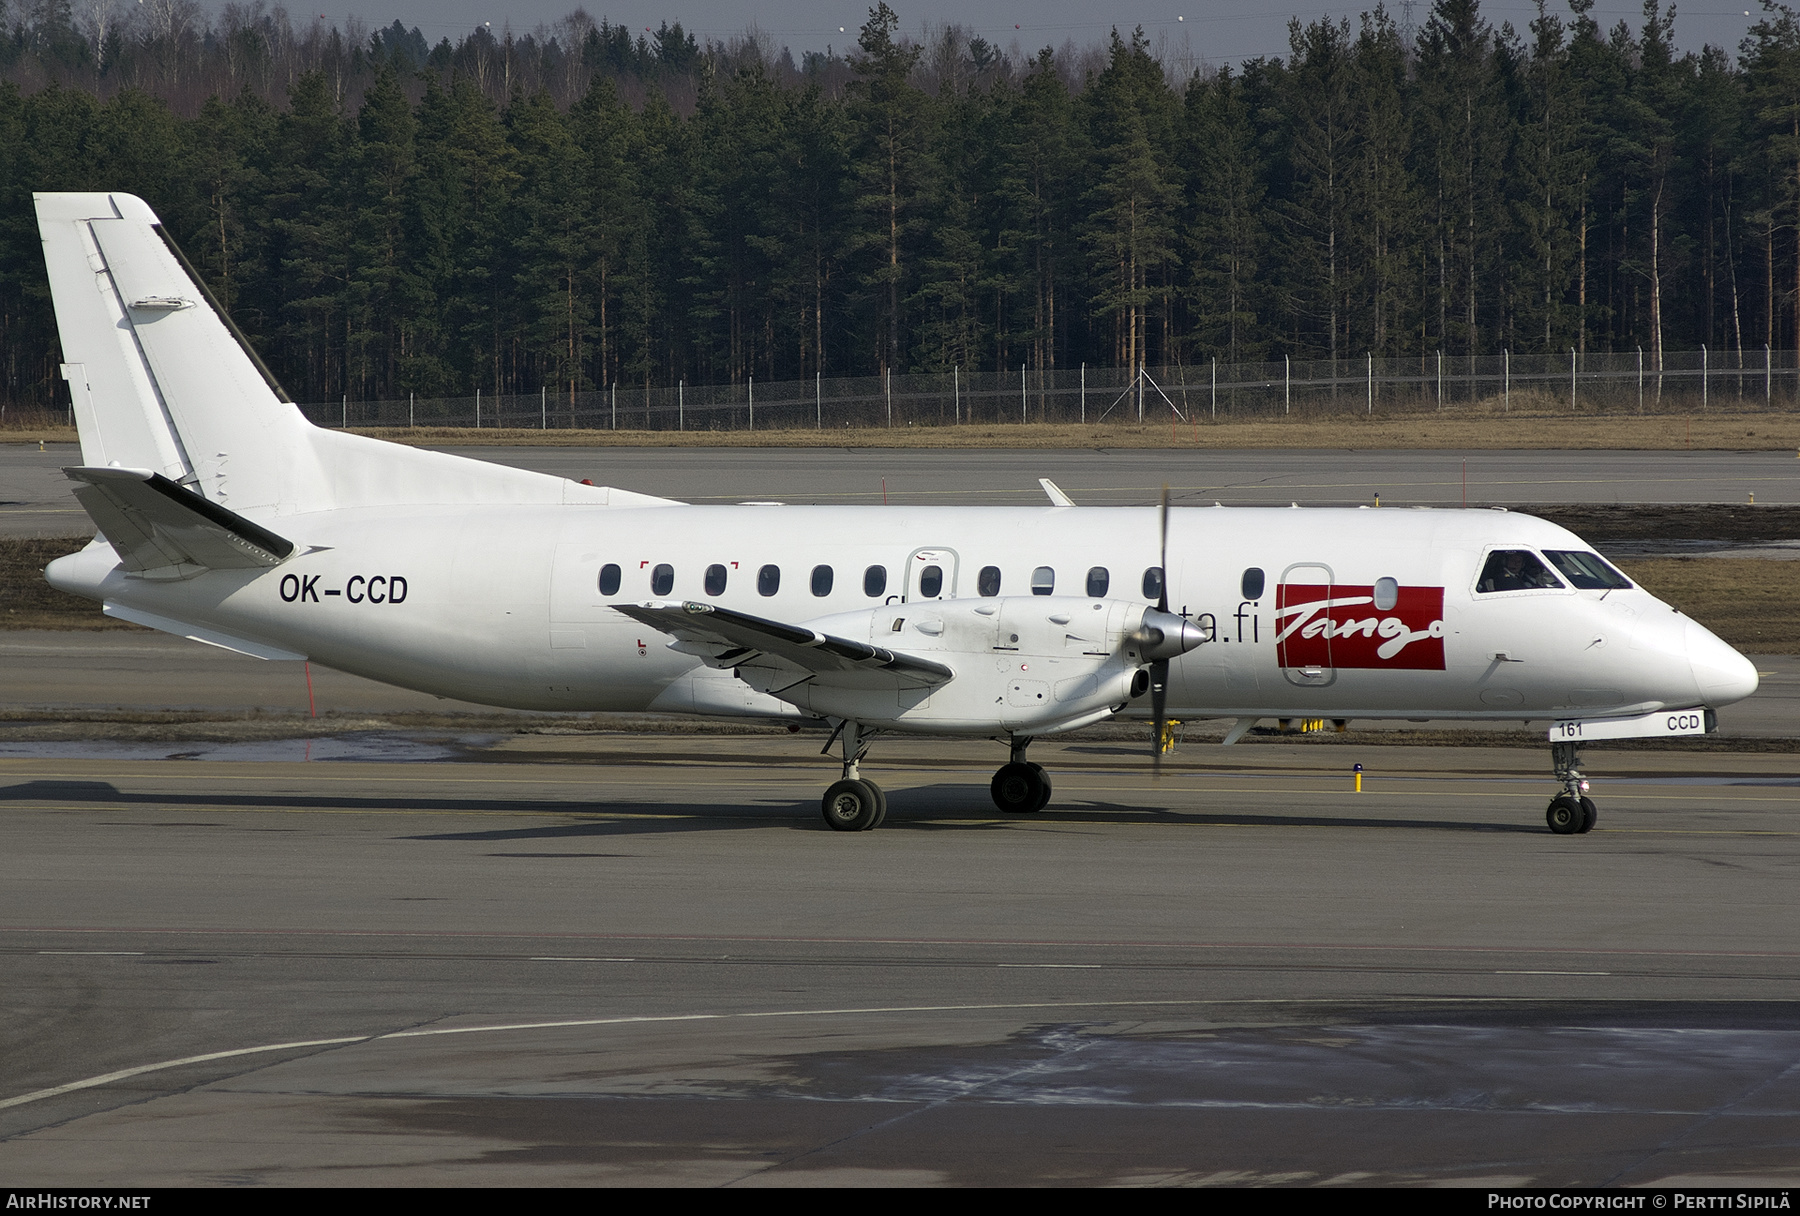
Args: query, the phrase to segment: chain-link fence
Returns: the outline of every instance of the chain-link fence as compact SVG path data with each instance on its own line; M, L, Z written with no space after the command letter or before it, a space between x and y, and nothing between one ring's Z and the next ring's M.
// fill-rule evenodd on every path
M349 400L301 405L309 420L331 427L465 427L685 431L826 429L1051 423L1095 424L1199 422L1349 414L1398 415L1473 409L1534 415L1790 411L1800 408L1800 358L1795 351L1713 352L1665 352L1660 364L1643 352L1345 359L1149 367L942 373L662 387L614 385L603 390L368 401Z

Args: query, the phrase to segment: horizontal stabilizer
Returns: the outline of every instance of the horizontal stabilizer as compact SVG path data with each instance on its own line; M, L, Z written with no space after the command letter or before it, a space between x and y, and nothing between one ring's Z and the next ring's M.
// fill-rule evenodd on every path
M304 661L306 655L186 622L107 601L104 605L104 612L108 616L223 649L265 660Z
M690 653L702 654L713 666L745 665L765 656L800 672L825 677L855 673L881 673L903 687L923 688L947 683L954 675L953 669L933 661L842 638L701 603L689 602L650 602L633 605L614 605L618 612L679 640Z
M64 468L65 475L78 484L74 493L118 555L127 571L185 577L210 569L246 569L274 567L294 552L295 544L149 470L102 467Z

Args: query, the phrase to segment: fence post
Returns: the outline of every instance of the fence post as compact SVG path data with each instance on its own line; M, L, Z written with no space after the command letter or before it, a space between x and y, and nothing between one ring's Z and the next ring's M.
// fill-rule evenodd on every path
M1367 355L1367 412L1372 416L1373 403L1372 350Z
M1085 426L1085 398L1086 394L1085 385L1085 361L1082 361L1080 371L1080 407L1081 421Z
M1503 412L1509 412L1510 408L1510 349L1503 351L1503 385Z
M749 431L754 432L754 377L752 372L748 377Z
M1709 394L1708 376L1709 366L1709 351L1703 343L1701 347L1702 355L1702 399L1703 411L1707 410Z
M953 365L953 419L955 423L960 425L960 365Z
M1291 413L1291 356L1284 353L1284 416Z
M416 405L415 394L409 391L409 428L416 427L415 415Z
M887 425L890 429L893 424L891 386L891 367L884 369L884 390L886 405Z
M611 384L610 394L611 428L616 431L617 427L617 423L616 378Z
M1216 355L1212 357L1211 380L1211 419L1216 422L1217 374L1218 361Z
M678 431L685 431L685 379L678 379Z
M540 389L541 429L547 430L547 386L541 384Z
M1443 401L1443 353L1440 348L1436 353L1436 408L1441 410Z
M480 425L480 403L481 389L477 387L475 395L475 402L474 425L478 429Z
M1571 357L1571 408L1574 413L1577 408L1576 386L1577 372L1577 358L1576 349L1571 347L1570 351ZM1642 367L1641 348L1639 348L1639 391L1641 404L1642 384Z
M822 429L822 368L816 368L815 373L816 429Z
M1769 345L1765 342L1765 403L1772 401L1772 358Z
M1027 381L1027 365L1022 362L1021 367L1021 420L1023 426L1028 420Z

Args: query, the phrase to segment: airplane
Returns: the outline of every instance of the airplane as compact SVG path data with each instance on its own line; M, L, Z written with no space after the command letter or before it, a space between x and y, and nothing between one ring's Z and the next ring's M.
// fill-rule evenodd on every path
M1545 813L1552 832L1581 835L1598 821L1578 749L1596 738L1695 736L1717 728L1714 711L1757 690L1755 666L1709 631L1627 579L1569 530L1506 510L1169 507L1080 508L1048 480L1046 507L698 505L383 442L309 424L140 198L119 192L34 195L82 459L64 471L99 531L90 546L47 566L54 587L102 602L107 615L266 660L306 660L399 686L488 705L547 711L644 711L755 719L828 729L843 771L820 800L823 822L838 831L870 830L886 818L886 795L861 767L880 733L993 738L1009 749L989 788L1000 811L1032 814L1052 800L1051 775L1026 757L1031 741L1115 718L1150 720L1157 757L1168 719L1232 718L1231 744L1262 719L1551 721L1552 768L1561 787Z

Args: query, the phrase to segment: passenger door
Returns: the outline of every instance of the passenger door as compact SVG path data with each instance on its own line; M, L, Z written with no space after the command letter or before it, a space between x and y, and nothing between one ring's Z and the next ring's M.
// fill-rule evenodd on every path
M952 549L938 547L916 549L906 563L904 602L955 598L959 561L957 553Z
M1322 563L1295 563L1284 571L1276 591L1276 647L1278 663L1287 682L1298 687L1324 687L1335 683L1337 673L1332 661L1329 603L1333 597L1335 578L1330 567Z

